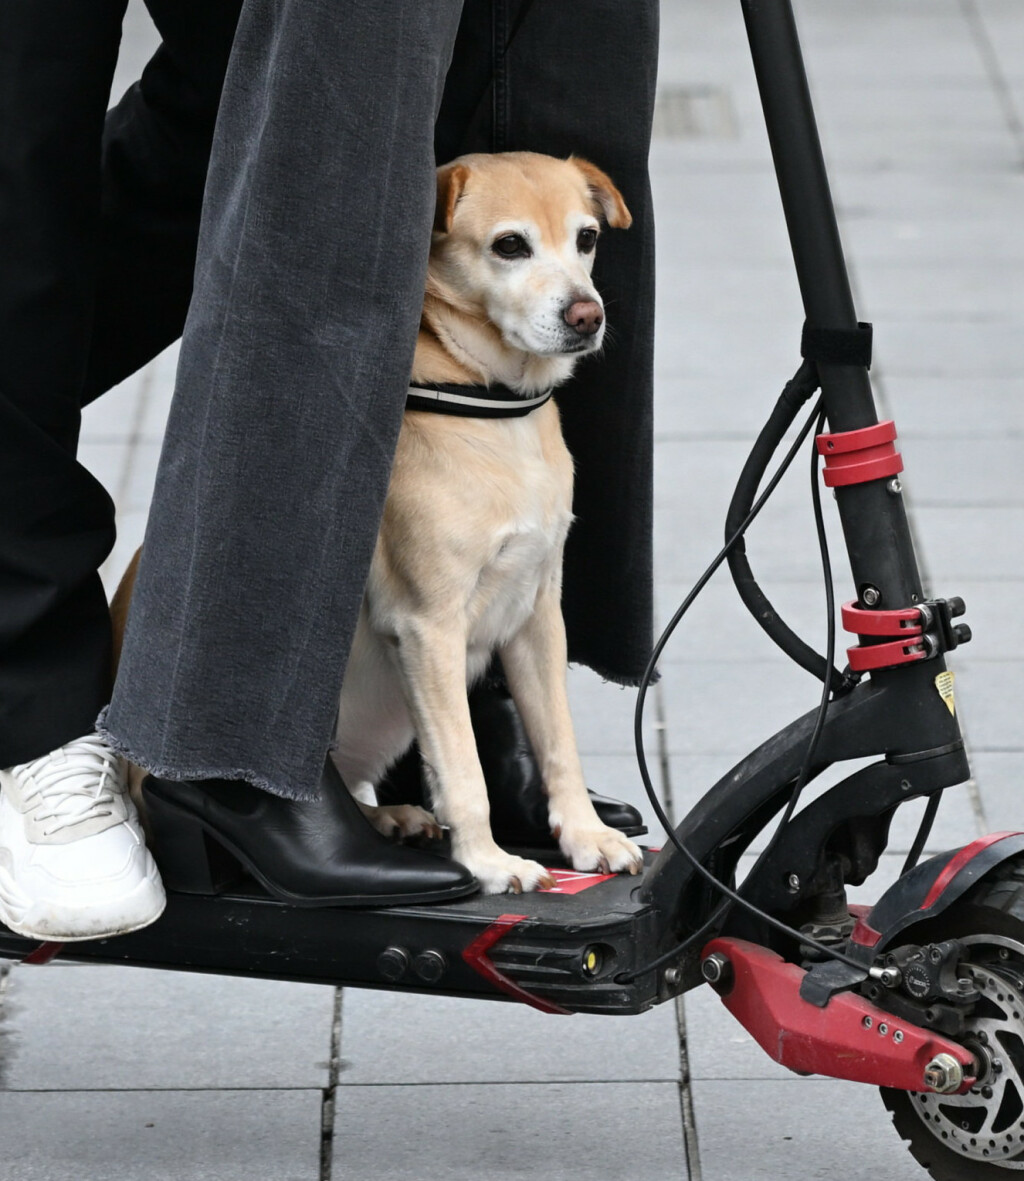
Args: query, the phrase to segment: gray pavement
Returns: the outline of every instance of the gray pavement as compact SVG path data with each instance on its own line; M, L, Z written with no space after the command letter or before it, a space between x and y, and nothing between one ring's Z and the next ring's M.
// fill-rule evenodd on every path
M824 1079L794 1077L767 1059L706 989L638 1018L551 1018L520 1007L289 984L58 964L10 967L0 978L0 1177L5 1181L135 1181L501 1178L802 1179L842 1175L845 1181L907 1181L922 1174L903 1150L873 1089ZM931 845L938 850L990 829L1022 825L1017 778L1022 764L1024 493L1016 451L1024 431L1024 128L1024 6L1013 0L795 0L861 318L875 322L876 393L899 424L909 500L930 590L966 597L976 640L952 661L976 779L948 794ZM669 0L663 5L662 100L652 165L659 219L657 486L658 615L665 619L718 545L728 497L748 444L796 363L802 317L737 4L721 0ZM816 701L816 683L783 663L717 580L665 661L657 700L667 722L664 790L681 813L743 752ZM103 573L112 587L141 536L175 370L173 349L87 411L81 453L119 503L120 540ZM778 607L820 643L825 630L804 473L787 480L749 547ZM577 670L571 681L582 750L592 786L641 802L631 751L632 696ZM117 88L131 80L151 45L151 30L133 5ZM915 826L909 819L895 826L893 848L862 900L894 877ZM837 593L851 598L846 564L837 548Z

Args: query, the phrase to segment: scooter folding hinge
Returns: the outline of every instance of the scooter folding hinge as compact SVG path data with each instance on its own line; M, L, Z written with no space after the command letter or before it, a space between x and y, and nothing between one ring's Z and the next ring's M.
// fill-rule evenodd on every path
M971 1052L947 1037L897 1018L856 993L839 992L822 1008L801 999L800 987L806 971L764 947L739 939L717 938L702 950L702 961L714 956L718 977L728 979L728 987L719 991L724 1004L773 1060L798 1073L822 1075L910 1091L932 1091L925 1074L940 1054L958 1063L964 1079L957 1093L966 1092L977 1080L978 1067Z
M851 671L863 672L925 660L957 647L971 638L970 629L965 625L951 622L966 610L962 598L930 600L917 606L907 608L872 610L862 608L854 601L843 603L841 610L842 625L848 632L867 637L894 637L889 641L854 647L847 650Z

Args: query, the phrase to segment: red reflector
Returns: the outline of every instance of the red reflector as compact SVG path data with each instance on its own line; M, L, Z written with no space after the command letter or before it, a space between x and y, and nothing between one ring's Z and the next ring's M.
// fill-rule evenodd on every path
M547 1013L571 1015L572 1011L533 995L497 968L490 959L487 953L495 944L528 917L524 915L502 915L492 923L463 950L462 958L470 967L500 990L523 1003Z

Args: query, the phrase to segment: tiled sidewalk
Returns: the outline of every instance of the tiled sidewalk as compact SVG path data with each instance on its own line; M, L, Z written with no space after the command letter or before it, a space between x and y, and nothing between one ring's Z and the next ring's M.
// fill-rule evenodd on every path
M638 1018L560 1020L514 1006L126 969L56 965L8 971L0 995L0 1180L5 1181L258 1181L493 1179L747 1181L842 1176L845 1181L907 1181L923 1175L904 1152L873 1089L821 1079L800 1079L769 1062L706 989ZM1024 671L1016 644L1024 639L1024 488L1016 453L1024 427L1024 211L1024 10L1016 0L795 0L861 317L875 322L877 395L899 424L909 498L931 589L966 597L976 640L953 661L977 778L947 795L931 847L947 848L978 832L1021 824L1017 782L1024 745L1018 718ZM719 543L728 497L749 443L797 361L802 318L737 1L667 0L663 6L662 117L652 159L659 223L657 534L659 617L666 618ZM816 682L784 665L717 579L665 660L661 688L673 804L682 813L736 758L816 700ZM174 372L173 350L87 411L82 454L118 499L121 537L104 573L112 587L141 536ZM773 601L816 643L825 635L804 465L800 463L748 547ZM632 753L632 697L580 671L572 679L580 740L592 787L641 801ZM122 81L144 60L150 32L131 8ZM898 822L879 880L891 879L915 829L912 818ZM838 593L850 598L845 560L836 556Z

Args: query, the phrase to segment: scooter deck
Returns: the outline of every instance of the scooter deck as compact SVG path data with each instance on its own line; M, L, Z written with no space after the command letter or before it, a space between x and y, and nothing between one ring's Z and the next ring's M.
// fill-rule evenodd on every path
M670 995L659 972L647 970L628 983L618 979L656 958L659 926L653 907L639 898L644 875L573 874L550 850L532 855L554 869L561 880L557 890L498 896L473 895L448 903L369 908L302 908L281 904L248 880L215 897L168 892L168 906L159 921L140 931L114 938L62 944L54 957L61 959L481 998L516 1000L550 1011L637 1014ZM40 945L0 926L0 957L22 961ZM645 875L655 855L645 855Z

